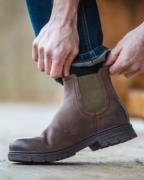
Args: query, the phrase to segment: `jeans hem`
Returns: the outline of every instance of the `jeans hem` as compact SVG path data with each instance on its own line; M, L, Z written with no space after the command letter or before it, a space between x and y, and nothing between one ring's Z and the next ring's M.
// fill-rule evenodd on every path
M81 53L77 56L72 64L73 67L89 67L93 66L97 64L105 61L107 56L110 51L110 49L102 45L99 46L84 53Z

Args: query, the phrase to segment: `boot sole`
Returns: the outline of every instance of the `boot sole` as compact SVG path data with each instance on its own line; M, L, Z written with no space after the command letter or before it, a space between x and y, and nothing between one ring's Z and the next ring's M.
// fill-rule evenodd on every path
M125 142L134 138L137 137L137 136L131 125L132 124L128 124L124 125L107 130L104 131L100 133L98 133L92 136L87 138L79 143L64 149L58 151L50 152L37 153L33 153L25 152L27 153L19 152L9 152L8 157L8 158L10 161L26 163L47 163L57 161L68 158L74 155L79 151L87 147L91 147L89 148L93 151L107 147Z

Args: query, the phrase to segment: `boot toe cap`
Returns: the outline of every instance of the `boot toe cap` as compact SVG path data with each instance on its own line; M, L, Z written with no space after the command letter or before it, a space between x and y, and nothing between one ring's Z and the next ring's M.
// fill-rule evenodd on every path
M31 138L17 139L11 142L9 146L9 152L39 152L47 150L47 146L45 142L44 142L42 138L38 137L39 138Z

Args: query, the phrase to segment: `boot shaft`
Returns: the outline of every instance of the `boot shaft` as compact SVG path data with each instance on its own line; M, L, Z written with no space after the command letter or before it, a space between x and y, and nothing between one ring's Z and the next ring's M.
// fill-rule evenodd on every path
M102 67L96 73L78 77L74 75L64 78L64 88L65 100L69 99L70 101L69 102L75 98L79 107L79 111L81 111L86 115L91 116L95 116L95 119L100 128L104 128L104 126L108 127L110 124L110 126L120 124L124 124L129 122L129 119L128 114L126 109L121 102L114 89L111 80L108 68L106 67Z

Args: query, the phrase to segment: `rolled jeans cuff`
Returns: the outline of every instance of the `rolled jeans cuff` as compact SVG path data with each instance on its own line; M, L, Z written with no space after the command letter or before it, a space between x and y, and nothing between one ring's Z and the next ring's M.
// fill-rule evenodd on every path
M102 45L100 45L84 53L82 53L78 54L78 55L75 59L72 64L73 67L90 67L103 62L106 61L106 58L111 49L108 48Z

